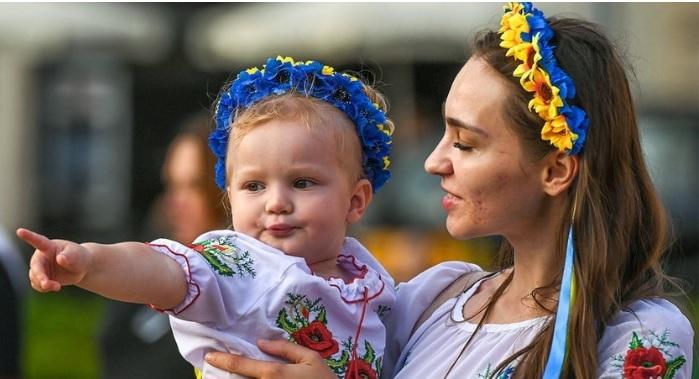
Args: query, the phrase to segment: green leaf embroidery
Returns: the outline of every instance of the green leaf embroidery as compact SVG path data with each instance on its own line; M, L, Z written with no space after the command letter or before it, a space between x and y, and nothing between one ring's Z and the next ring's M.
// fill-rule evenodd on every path
M382 358L380 357L378 357L375 362L375 369L378 375L380 376L382 368Z
M629 343L629 348L633 350L633 349L642 348L643 346L643 344L641 340L638 336L636 332L632 332L632 338L630 344Z
M316 321L319 321L323 323L323 324L327 324L327 317L326 310L323 306L323 308L321 308L317 316L316 317Z
M684 356L680 356L676 358L667 362L667 369L665 374L662 379L672 379L676 373L679 368L686 362L686 360Z
M344 369L348 362L349 358L349 354L348 350L344 350L342 353L341 357L338 359L329 358L325 360L326 364L335 372L338 373L344 371Z
M278 327L279 327L289 334L293 334L297 329L290 320L289 321L288 315L285 309L281 309L276 320L276 323Z
M375 352L368 340L365 340L365 349L366 351L363 359L367 364L371 365L373 362L375 358Z
M236 275L241 276L249 276L255 279L256 273L253 266L254 261L248 251L241 251L237 246L233 244L232 239L227 237L223 237L217 240L208 240L197 243L194 247L219 275L223 276L232 277Z
M205 249L201 254L219 275L232 277L235 273L231 268L226 265L213 253L209 250Z

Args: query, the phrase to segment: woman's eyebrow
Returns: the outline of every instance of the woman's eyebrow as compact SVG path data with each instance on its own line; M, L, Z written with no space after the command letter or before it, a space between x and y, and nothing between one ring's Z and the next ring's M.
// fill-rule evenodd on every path
M448 126L454 127L461 128L466 130L480 135L486 138L489 137L488 133L484 130L475 126L469 124L461 120L451 117L446 117L445 120Z
M442 102L441 113L442 113L442 117L445 121L448 126L460 128L467 130L480 135L487 138L490 135L484 130L459 119L452 117L445 117L445 102Z

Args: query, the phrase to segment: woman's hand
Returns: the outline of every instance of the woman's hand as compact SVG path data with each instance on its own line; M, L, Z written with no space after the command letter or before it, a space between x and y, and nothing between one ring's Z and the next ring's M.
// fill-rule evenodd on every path
M317 352L285 340L260 340L256 343L262 352L285 359L290 363L273 362L258 360L222 352L209 352L205 358L208 363L222 370L254 378L267 379L305 379L309 378L320 379L337 379L336 375L327 367L323 359Z

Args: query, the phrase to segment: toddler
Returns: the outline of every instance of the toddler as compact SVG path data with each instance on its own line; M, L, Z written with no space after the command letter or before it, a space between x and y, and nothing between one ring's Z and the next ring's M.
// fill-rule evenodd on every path
M210 136L210 147L218 159L216 166L216 184L227 192L230 203L233 230L210 231L197 238L190 246L162 238L150 243L125 242L110 245L53 240L25 229L18 229L17 235L35 248L29 275L33 287L40 292L57 291L64 285L75 285L112 299L146 304L168 313L180 353L207 378L231 376L205 364L204 355L211 350L228 351L256 358L275 359L258 350L255 340L286 338L318 352L339 378L379 377L384 348L385 329L380 319L394 302L393 279L357 240L345 236L348 225L359 222L374 194L388 179L389 154L393 124L386 116L383 97L358 79L316 62L296 62L290 58L268 59L263 69L253 68L241 72L220 94L216 108L216 128Z

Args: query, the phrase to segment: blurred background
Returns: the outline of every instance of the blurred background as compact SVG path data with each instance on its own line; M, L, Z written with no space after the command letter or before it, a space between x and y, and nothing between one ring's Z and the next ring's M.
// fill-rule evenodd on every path
M469 54L468 43L476 31L499 26L500 4L395 4L267 4L263 3L229 4L146 4L6 4L0 4L0 230L0 258L11 281L0 302L0 322L3 333L0 354L11 354L18 340L19 360L1 363L7 377L48 378L156 377L149 369L172 379L165 367L176 366L167 325L135 309L119 310L110 302L73 288L55 294L39 295L27 289L25 264L32 250L14 238L14 229L24 225L56 238L104 242L152 239L177 232L167 211L169 176L162 169L171 142L190 115L209 110L220 88L231 74L277 55L319 60L331 66L361 73L387 94L396 126L393 178L378 195L363 224L353 230L399 280L407 280L423 269L444 260L468 260L488 267L497 240L485 239L459 243L445 233L439 180L423 173L422 163L442 134L441 106L454 76ZM627 56L646 155L654 180L673 218L676 239L667 270L687 282L688 296L675 299L698 325L699 217L697 172L699 139L699 4L576 3L540 5L544 13L582 17L601 24ZM133 341L115 341L113 337L122 328L135 336ZM122 350L154 358L156 363L135 360ZM158 342L170 347L155 351ZM12 304L20 305L15 318Z

